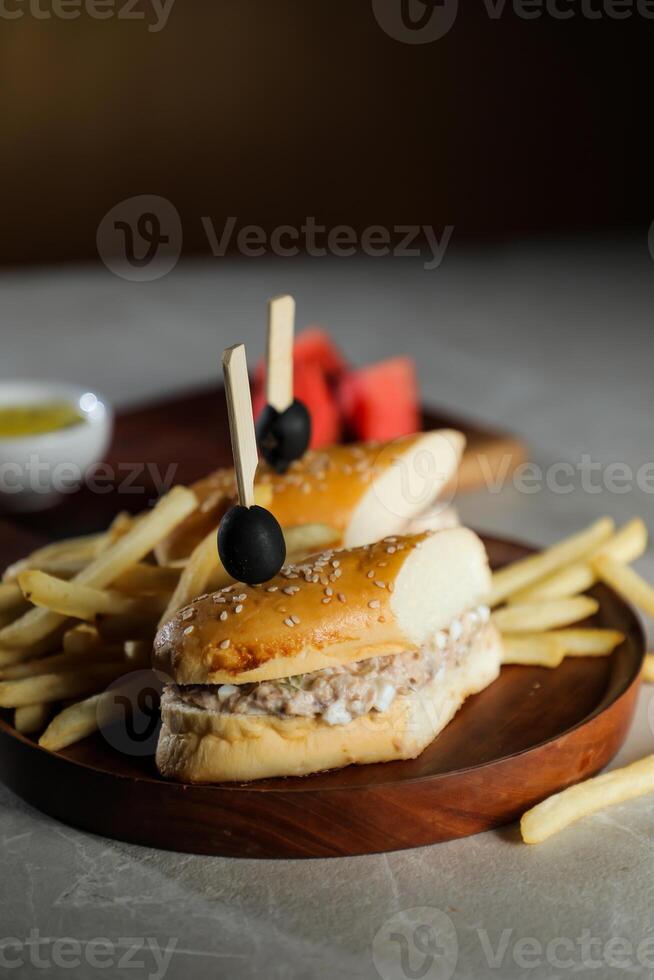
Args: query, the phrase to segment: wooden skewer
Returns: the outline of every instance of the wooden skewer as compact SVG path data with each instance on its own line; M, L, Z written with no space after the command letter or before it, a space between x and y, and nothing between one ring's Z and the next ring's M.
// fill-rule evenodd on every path
M280 413L289 407L293 400L293 348L295 313L295 301L291 295L283 295L269 299L268 310L266 401Z
M254 505L254 479L258 463L258 457L245 349L243 343L226 349L223 353L222 358L231 440L240 505L249 508Z

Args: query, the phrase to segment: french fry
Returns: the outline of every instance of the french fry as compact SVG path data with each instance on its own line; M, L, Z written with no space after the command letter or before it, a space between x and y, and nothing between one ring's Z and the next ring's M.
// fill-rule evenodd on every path
M597 558L592 562L592 566L598 577L616 591L623 598L632 603L645 612L654 617L654 588L647 583L635 570L607 556L602 556Z
M492 615L493 622L502 633L510 633L541 632L575 623L594 614L599 608L598 602L590 597L582 596L539 603L529 603L512 605L495 611Z
M507 598L508 605L521 604L527 602L537 602L554 600L574 596L584 592L594 584L595 576L589 563L575 563L561 569L549 576L538 581L534 585L514 593Z
M39 739L39 745L51 751L58 751L85 738L99 729L99 714L101 710L103 718L110 720L112 710L119 718L115 695L121 689L117 687L108 692L102 692L72 704L55 716Z
M563 629L546 632L520 633L508 633L503 636L503 664L521 664L556 668L565 657L600 656L608 656L624 639L624 635L618 631L607 629Z
M341 536L337 529L325 524L308 524L282 528L286 544L287 556L292 559L298 559L321 551L339 541Z
M543 801L523 815L520 826L523 840L530 844L540 843L581 818L622 802L654 792L654 756L649 756L626 767L608 772L568 788Z
M18 579L21 588L26 599L36 606L51 610L65 617L79 619L89 622L94 622L100 614L107 615L123 615L137 612L139 606L138 601L112 591L93 588L73 582L68 582L35 570L20 573Z
M515 562L494 573L489 604L493 607L504 601L513 593L523 589L564 566L583 559L595 549L609 538L614 529L614 522L605 516L586 529L556 544L537 554Z
M62 647L64 652L69 653L79 653L88 654L100 649L103 643L102 639L96 627L87 623L79 623L65 631L62 640Z
M646 683L654 683L654 653L649 653L645 654L641 675L642 681Z
M160 626L172 618L178 610L200 595L212 589L216 590L229 584L232 580L224 568L218 554L217 547L216 531L212 530L193 551L184 570L181 575L177 586L160 620Z
M70 574L75 574L99 554L108 539L107 533L101 533L53 542L39 549L8 567L3 574L3 581L8 582L15 581L20 572L33 569L37 569L47 571L53 574L64 574L66 569L71 569Z
M102 699L107 696L104 692L74 703L55 716L39 739L39 745L51 751L58 751L88 736L98 729L98 713Z
M641 518L634 518L625 525L603 544L593 551L587 561L572 564L538 581L533 585L512 594L508 599L509 603L547 600L572 596L585 591L593 585L596 580L596 575L590 563L596 558L609 557L621 562L628 563L635 560L642 555L646 548L648 538L647 529Z
M146 595L160 593L172 593L178 584L182 569L163 566L152 565L141 562L134 565L121 574L112 584L115 590L130 595Z
M119 644L110 645L106 644L93 652L92 659L87 651L67 652L62 652L36 660L24 661L5 667L0 667L0 680L7 680L43 674L68 672L78 667L83 668L95 663L118 662L126 660L124 648Z
M41 674L36 676L0 682L0 707L19 707L36 703L57 701L68 698L86 695L105 687L108 683L127 672L125 662L100 664L72 672Z
M564 648L562 643L549 633L536 633L532 634L508 634L502 636L503 651L502 663L508 665L512 664L538 666L552 668L559 666L564 657Z
M20 588L16 582L4 582L0 584L0 614L7 614L18 615L25 607L25 601Z
M607 656L612 653L615 648L625 640L624 634L617 630L596 628L571 628L556 630L549 634L557 639L563 646L565 656L581 657L594 656Z
M48 703L26 705L15 709L14 718L14 727L23 734L34 734L41 731L45 728L52 713L52 706Z
M78 584L100 589L110 585L119 575L136 562L141 561L168 532L196 508L197 501L193 493L186 488L180 486L174 488L158 502L154 509L132 525L129 531L94 559L73 581ZM50 636L66 619L65 615L36 607L8 626L0 630L0 648L25 648L25 659L29 659L34 644Z

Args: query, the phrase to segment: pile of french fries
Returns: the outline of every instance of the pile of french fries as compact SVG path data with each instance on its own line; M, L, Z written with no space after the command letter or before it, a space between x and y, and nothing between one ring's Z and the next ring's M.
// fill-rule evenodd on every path
M570 628L572 624L597 612L597 601L581 593L598 581L604 582L625 599L654 619L654 589L628 564L642 555L647 545L647 530L642 520L635 518L617 532L610 518L603 518L585 530L536 555L514 563L495 573L490 603L494 609L493 618L503 635L504 663L556 667L565 656L589 656L608 655L624 638L620 632L606 629ZM526 813L521 820L521 834L526 843L540 843L581 818L610 806L654 791L654 754L623 768L607 772L573 786L541 802ZM643 680L654 683L654 653L645 657L642 675Z
M190 489L179 486L160 499L152 510L133 517L121 513L105 533L56 542L38 550L6 570L0 585L0 708L14 709L14 725L22 734L39 735L39 745L56 752L96 731L100 713L107 718L107 700L116 698L117 690L106 687L134 670L149 669L152 644L158 626L199 595L223 587L232 581L219 561L215 531L210 532L186 560L161 565L156 559L157 547L199 504ZM288 556L295 561L335 543L339 532L325 525L305 525L284 529Z
M493 620L503 636L504 663L557 667L566 656L607 656L625 639L618 630L573 626L598 612L597 600L583 593L600 579L626 595L622 585L627 577L639 577L627 565L642 555L647 546L647 530L641 518L635 518L616 532L613 520L605 516L586 529L539 553L504 567L495 573L489 603L493 609ZM638 604L631 591L627 596Z

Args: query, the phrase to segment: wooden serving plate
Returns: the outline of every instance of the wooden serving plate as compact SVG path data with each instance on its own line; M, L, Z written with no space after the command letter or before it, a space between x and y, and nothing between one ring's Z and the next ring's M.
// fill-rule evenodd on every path
M417 760L352 767L313 776L210 786L179 785L159 778L152 759L121 755L98 734L58 754L47 752L12 728L8 711L0 720L0 778L24 800L53 817L84 830L133 843L186 852L246 857L323 857L397 850L466 836L513 821L537 801L598 771L610 761L624 740L633 715L645 645L641 627L630 607L603 585L592 590L601 603L595 624L621 629L626 641L608 658L569 658L557 670L513 666L503 668L500 678L489 688L468 700L457 716ZM492 563L496 567L529 553L529 548L504 540L485 538Z

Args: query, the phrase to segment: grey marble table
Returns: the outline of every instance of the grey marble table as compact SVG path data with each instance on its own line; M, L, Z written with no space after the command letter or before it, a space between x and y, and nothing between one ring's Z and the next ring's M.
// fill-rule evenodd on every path
M297 295L299 321L327 324L355 362L406 350L417 358L425 399L511 428L528 438L537 467L525 480L478 492L460 501L463 518L480 528L546 543L607 512L621 521L638 512L651 522L652 501L643 466L654 458L652 431L654 267L644 240L451 250L440 269L429 272L412 259L199 261L180 265L163 280L138 285L114 277L102 267L0 273L1 377L63 377L98 388L119 406L213 379L223 344L245 338L253 357L261 352L265 297L287 289ZM417 851L339 860L260 862L197 857L138 848L77 832L35 812L0 786L0 961L7 975L40 976L48 964L52 975L119 977L131 968L144 976L339 978L537 978L654 975L654 812L651 798L644 798L585 820L539 848L521 845L515 827ZM635 724L616 764L654 751L652 688L641 692ZM654 578L654 560L649 552L638 566Z

